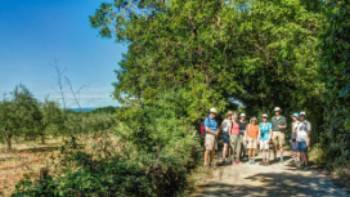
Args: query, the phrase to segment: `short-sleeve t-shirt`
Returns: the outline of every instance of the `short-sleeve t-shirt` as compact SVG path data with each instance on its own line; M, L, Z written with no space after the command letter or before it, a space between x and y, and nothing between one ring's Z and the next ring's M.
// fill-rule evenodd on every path
M239 126L240 134L243 135L246 129L247 124L244 120L244 122L239 121L238 125L239 123Z
M311 125L309 121L305 120L306 121L299 122L297 126L296 125L297 136L296 141L301 142L307 142L309 139L308 135L311 130Z
M275 115L274 118L273 116L271 120L272 126L272 131L285 131L285 129L281 129L277 126L281 125L285 125L287 124L286 119L284 116L279 116L279 117L278 119Z
M271 129L272 131L272 124L269 122L262 122L259 124L260 132L260 139L261 141L265 141L269 140L270 134Z
M209 116L209 117L206 118L204 122L205 127L210 129L213 133L216 133L217 131L218 126L217 121Z
M221 128L222 126L222 131L225 133L229 133L231 129L231 120L227 119L225 119L222 123Z
M259 127L258 125L248 124L247 129L247 136L253 138L257 138L258 136L259 131Z
M232 126L230 134L233 135L239 135L240 130L239 129L239 124L235 122L232 122Z

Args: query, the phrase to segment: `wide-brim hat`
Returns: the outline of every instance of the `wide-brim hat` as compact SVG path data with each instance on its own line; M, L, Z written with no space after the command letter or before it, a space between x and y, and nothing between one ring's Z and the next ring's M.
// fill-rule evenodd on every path
M216 115L217 111L216 108L211 108L210 111L210 113L215 113Z
M281 108L279 107L275 107L274 109L274 113L275 112L281 111Z
M226 117L233 115L233 112L232 111L228 111L226 114Z

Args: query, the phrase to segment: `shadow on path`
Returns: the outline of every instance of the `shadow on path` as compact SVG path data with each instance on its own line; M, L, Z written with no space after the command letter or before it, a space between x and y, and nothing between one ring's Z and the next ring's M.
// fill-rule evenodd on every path
M273 196L279 197L292 196L310 196L325 197L346 196L346 194L341 191L337 190L332 183L322 178L318 177L309 176L297 175L286 173L260 173L255 175L244 178L250 181L259 183L261 184L253 184L237 185L241 183L236 183L230 184L218 182L212 182L205 184L199 186L199 192L192 196L199 197L207 196L224 197L233 197L237 196L242 197L250 197Z

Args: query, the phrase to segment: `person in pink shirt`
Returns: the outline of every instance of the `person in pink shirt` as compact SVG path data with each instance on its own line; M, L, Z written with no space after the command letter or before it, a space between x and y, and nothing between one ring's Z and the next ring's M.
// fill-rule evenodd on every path
M238 114L234 113L232 119L232 121L230 133L230 144L232 151L232 164L239 164L240 162L240 158L242 139L242 135L240 135L240 131L239 124L237 120L237 115Z

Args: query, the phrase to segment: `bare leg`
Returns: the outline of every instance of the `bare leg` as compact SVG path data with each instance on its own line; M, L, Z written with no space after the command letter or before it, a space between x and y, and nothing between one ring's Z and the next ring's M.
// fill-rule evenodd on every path
M253 161L255 161L255 157L256 149L253 148L252 151L252 157Z
M252 149L250 147L248 150L248 159L251 160L252 156Z
M308 156L307 152L304 153L305 157L305 165L308 165Z
M210 151L206 150L205 149L204 158L204 166L207 167L209 166L209 161Z
M262 163L266 163L266 150L263 149L261 152L262 152Z
M280 157L283 161L283 154L284 150L283 145L282 143L280 146Z
M300 166L303 161L302 154L302 153L298 151L297 154L298 161L297 166Z
M222 159L225 160L227 158L228 148L228 144L225 143L223 149L222 155Z
M212 166L215 161L215 148L213 148L213 150L209 153L211 153L210 156L210 166L211 164Z
M241 151L242 145L241 141L241 137L237 137L237 141L236 144L237 142L236 147L236 161L240 162L238 161L240 161Z

